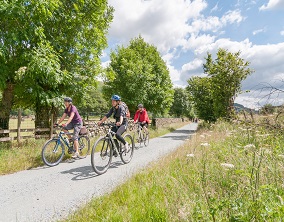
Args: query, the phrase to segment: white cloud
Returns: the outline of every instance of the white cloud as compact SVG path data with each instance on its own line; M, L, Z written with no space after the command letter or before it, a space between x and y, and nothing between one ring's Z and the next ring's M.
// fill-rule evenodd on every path
M166 53L171 48L184 44L184 39L188 34L188 20L200 16L201 11L207 7L205 0L186 1L182 0L158 0L145 2L140 0L110 0L109 4L115 7L114 19L109 32L111 37L118 39L124 43L126 43L132 38L136 37L140 34L148 42L155 45L161 52Z
M263 5L258 9L262 11L263 10L271 10L284 9L284 1L282 0L268 0L270 1L266 4L268 5Z
M284 36L284 30L280 32L280 35Z
M210 13L214 12L218 10L218 1L217 3L210 11Z
M228 11L221 19L222 22L225 26L227 23L231 24L235 23L239 23L243 21L246 18L243 18L240 11L239 10L236 10L232 11Z
M256 35L263 32L266 32L266 28L261 29L255 30L253 32L253 35Z

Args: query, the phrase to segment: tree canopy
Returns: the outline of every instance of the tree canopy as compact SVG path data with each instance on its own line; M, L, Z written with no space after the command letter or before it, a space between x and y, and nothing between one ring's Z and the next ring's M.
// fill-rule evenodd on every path
M133 112L139 103L143 103L146 108L155 114L162 114L167 112L172 105L173 97L173 91L171 79L166 64L157 50L156 47L145 42L143 38L140 36L132 40L131 41L128 47L120 46L114 51L112 51L110 56L111 60L109 67L106 70L106 75L104 93L107 98L110 98L112 94L119 94L129 107L129 109Z
M99 56L107 45L107 41L106 36L109 25L112 20L113 8L109 6L106 0L76 0L72 1L66 0L40 0L36 1L20 0L12 0L10 1L3 1L0 6L0 89L3 93L2 102L0 106L0 121L7 121L12 105L18 101L22 105L35 107L38 112L42 111L41 107L49 107L56 106L57 101L65 94L72 96L79 94L88 86L95 83L95 76L101 72Z
M214 61L210 53L207 54L205 65L203 65L205 74L207 74L207 77L194 77L188 80L189 85L188 88L194 99L195 105L200 116L199 117L209 121L214 121L220 118L230 118L233 113L233 105L236 97L241 91L241 82L249 75L253 72L249 67L248 69L249 63L240 57L240 52L232 53L224 49L219 49L217 53L217 57Z

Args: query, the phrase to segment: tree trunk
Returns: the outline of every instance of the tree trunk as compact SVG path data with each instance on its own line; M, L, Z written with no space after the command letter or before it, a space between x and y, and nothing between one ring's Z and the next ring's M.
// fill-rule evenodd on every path
M0 104L0 128L3 129L9 129L9 125L10 113L13 105L14 93L14 84L10 83L7 83L6 87L3 91L2 96L2 100ZM9 133L2 133L1 135L0 133L0 137L9 137Z

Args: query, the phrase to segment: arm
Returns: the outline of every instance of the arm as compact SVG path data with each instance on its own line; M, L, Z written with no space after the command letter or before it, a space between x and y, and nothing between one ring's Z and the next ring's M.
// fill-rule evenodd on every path
M58 122L59 125L66 117L68 115L65 113L64 113Z
M107 121L107 117L105 115L102 119L102 121L101 119L98 123L98 125L101 125L106 119Z
M135 124L138 120L138 113L136 111L134 118L134 122Z
M122 115L120 117L120 121L115 124L118 126L119 126L123 123L123 119L124 119Z
M116 123L117 126L120 126L123 122L125 115L125 109L121 106L120 105L118 109L120 110L118 110L120 114L119 122Z

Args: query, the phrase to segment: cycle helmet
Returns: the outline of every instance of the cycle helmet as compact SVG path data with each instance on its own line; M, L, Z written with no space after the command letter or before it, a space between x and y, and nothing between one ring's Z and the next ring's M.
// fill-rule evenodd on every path
M64 97L64 102L72 102L72 99L70 97L66 97L65 99Z
M121 99L121 97L117 95L113 95L111 98L111 100L120 101Z
M140 104L136 107L140 108L143 108L143 104Z

